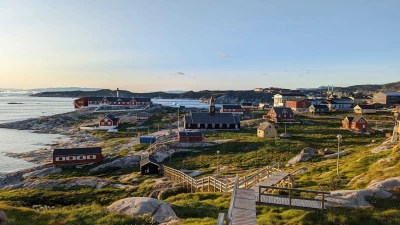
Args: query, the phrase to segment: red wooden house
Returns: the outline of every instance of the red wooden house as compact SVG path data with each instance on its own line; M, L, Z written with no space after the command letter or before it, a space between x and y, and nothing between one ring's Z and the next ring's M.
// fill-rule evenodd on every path
M113 129L118 127L120 122L120 119L115 117L111 115L105 115L103 119L99 121L99 128L102 129Z
M239 105L222 105L220 111L222 113L228 113L239 114L243 114L243 108Z
M124 98L120 97L80 97L82 98L75 99L74 102L74 107L77 108L87 108L105 106L130 106L128 107L137 106L144 106L151 105L151 98L133 97Z
M269 112L268 114L263 116L263 118L271 121L278 122L290 122L295 120L294 118L294 114L291 108L283 107L273 107Z
M364 133L373 131L369 128L368 127L368 122L363 116L359 115L353 115L351 116L347 116L342 122L342 128L352 130L356 132Z
M203 141L203 137L201 132L179 132L178 135L178 141L181 142L201 142Z
M294 111L300 112L301 111L308 111L311 104L309 101L305 100L293 100L291 101L286 101L286 107L290 108Z
M53 152L53 164L56 165L63 165L82 164L93 163L102 161L103 156L102 155L102 150L99 146L95 148L83 148L61 149L54 149Z

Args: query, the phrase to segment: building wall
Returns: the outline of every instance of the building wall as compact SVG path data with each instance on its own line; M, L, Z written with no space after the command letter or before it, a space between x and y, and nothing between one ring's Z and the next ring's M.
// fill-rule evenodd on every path
M152 163L148 163L144 165L143 164L140 168L141 172L142 175L149 174L159 174L159 166Z
M81 98L74 100L74 107L77 108L83 108L88 107L88 97L81 97Z
M83 154L79 155L61 155L53 156L53 164L57 165L74 164L82 164L98 162L102 161L102 154ZM83 157L85 159L79 159L79 157ZM95 158L91 157L94 156ZM72 158L72 159L70 158L71 156Z
M271 128L269 129L261 130L257 130L257 136L263 138L273 138L278 136L277 131L275 128Z
M243 114L243 109L221 109L220 112L223 113L228 113L239 114Z
M359 114L372 114L376 113L376 109L368 109L354 108L354 113Z
M202 142L203 140L203 138L199 136L200 137L184 137L178 136L178 141L181 142Z

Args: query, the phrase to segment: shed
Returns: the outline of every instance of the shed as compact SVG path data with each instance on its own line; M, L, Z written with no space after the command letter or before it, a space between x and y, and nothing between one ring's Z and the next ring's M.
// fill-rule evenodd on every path
M278 135L277 130L274 124L268 122L264 122L258 127L257 132L257 136L259 137L266 138L270 138L277 137Z
M60 149L54 149L53 152L53 164L58 165L84 164L89 163L99 162L102 161L102 150L99 146L94 148L82 148Z
M309 108L309 112L312 113L320 113L329 112L329 109L327 105L311 105Z
M354 113L357 114L366 114L370 113L372 114L376 113L376 109L375 106L371 105L356 105L354 108Z
M181 142L202 142L203 140L202 133L200 132L179 132L178 135L178 141Z
M142 175L155 174L160 174L160 166L155 159L149 157L142 159L140 162L140 170Z

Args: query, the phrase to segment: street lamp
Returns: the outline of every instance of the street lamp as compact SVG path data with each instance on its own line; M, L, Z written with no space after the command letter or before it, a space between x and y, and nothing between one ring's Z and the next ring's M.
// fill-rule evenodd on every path
M342 138L342 135L340 134L337 135L338 142L338 146L337 161L337 174L339 177L339 160L340 146L340 142Z
M219 157L220 151L217 151L217 178L219 174L219 167L218 169L219 165Z

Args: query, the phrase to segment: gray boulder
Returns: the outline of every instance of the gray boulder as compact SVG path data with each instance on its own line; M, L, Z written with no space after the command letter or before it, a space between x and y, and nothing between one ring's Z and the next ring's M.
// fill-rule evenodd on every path
M61 173L62 169L61 168L53 167L49 167L51 168L47 168L23 174L23 179L26 179L32 177L43 177L49 174L52 174Z
M392 190L397 187L400 187L400 177L396 177L394 178L390 178L386 180L374 183L370 185L365 189L359 190L345 190L333 191L330 195L325 198L328 206L333 206L356 207L371 207L371 204L365 199L369 198L373 199L374 198L386 199L392 197L393 193L387 192Z
M120 158L113 161L96 167L91 169L89 172L92 173L109 168L119 168L123 169L127 168L131 168L139 165L140 160L140 156L138 155L134 155L136 156L129 156Z
M313 157L314 156L308 153L304 153L302 154L297 155L289 160L286 166L293 166L298 163L301 162L307 161Z
M153 219L160 223L164 222L172 217L177 218L175 213L170 206L166 203L153 198L141 197L132 197L126 198L116 201L106 208L111 212L122 213L131 216L139 216L147 214L152 215Z
M6 221L7 219L6 214L2 211L0 211L0 225L7 225Z
M317 154L318 153L316 149L309 147L307 147L303 149L300 153L301 154L307 153L313 156Z
M332 154L326 155L321 158L323 158L327 159L328 158L336 158L338 153L334 153ZM339 154L339 156L341 156L346 155L350 152L346 150L345 151L341 151Z
M279 135L281 136L279 137L288 138L292 137L292 134L288 133L283 133Z

